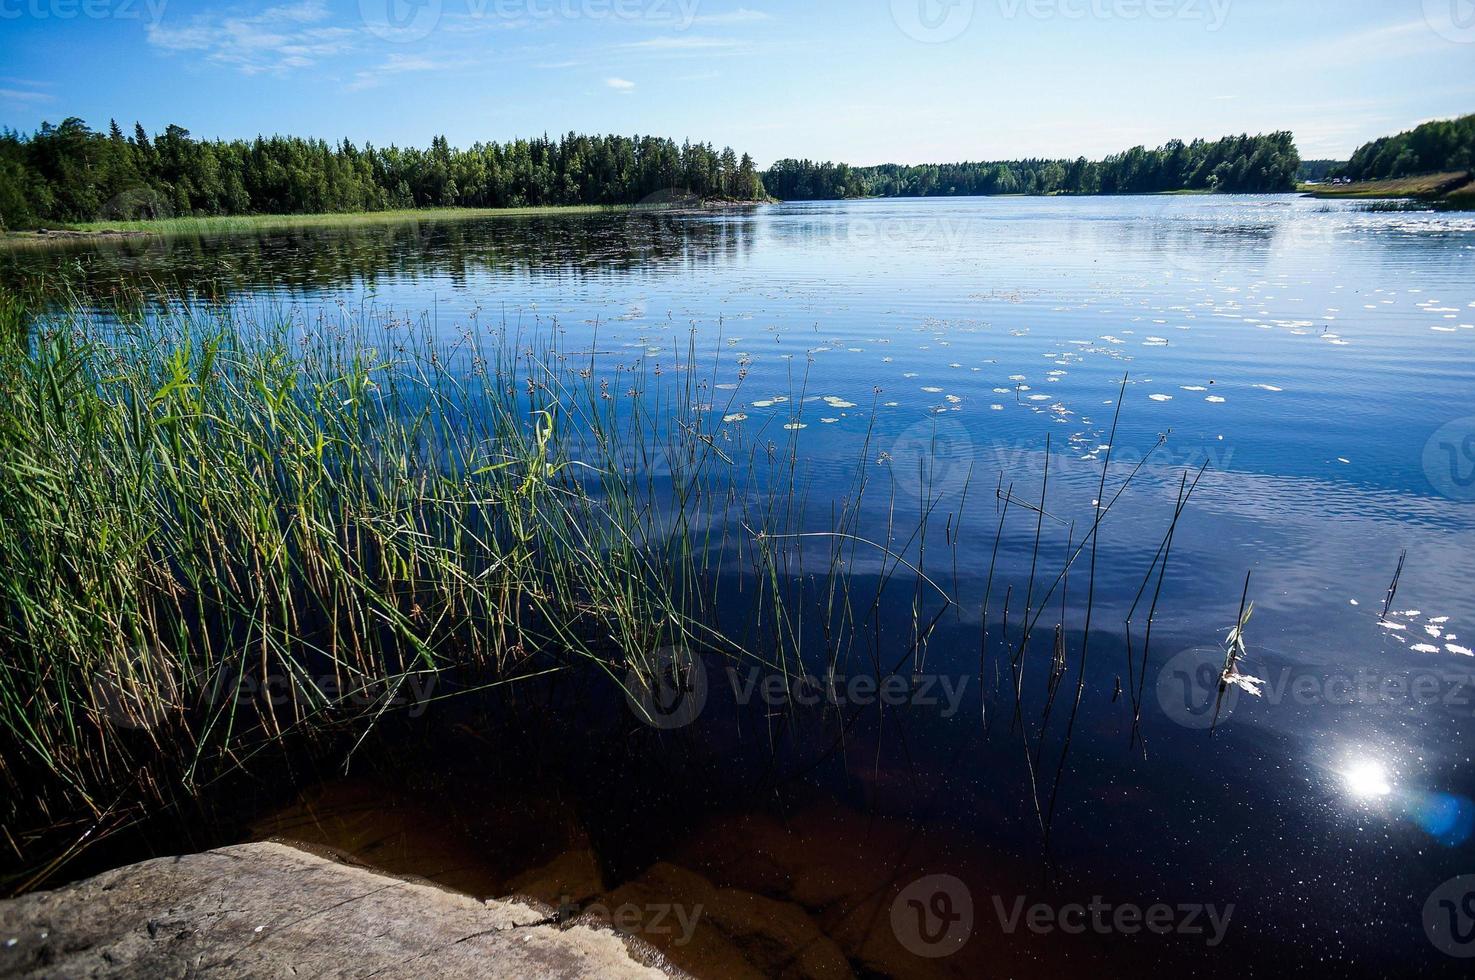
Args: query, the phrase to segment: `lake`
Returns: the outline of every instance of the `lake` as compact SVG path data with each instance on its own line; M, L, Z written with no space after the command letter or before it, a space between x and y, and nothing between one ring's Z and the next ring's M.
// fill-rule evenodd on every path
M1349 975L1456 969L1440 947L1443 884L1475 866L1475 216L1353 202L1229 196L938 199L795 203L727 211L494 218L210 238L181 237L0 252L0 281L62 277L100 310L121 291L258 318L289 317L304 331L367 311L452 342L468 330L550 335L597 374L639 365L656 388L697 371L713 436L795 458L810 533L853 494L861 459L874 485L857 512L845 564L860 579L907 581L879 589L863 660L914 679L893 701L873 687L845 687L819 718L779 721L795 692L766 699L747 674L708 664L702 717L655 729L615 704L590 713L589 731L539 743L550 771L518 788L452 735L435 773L408 776L387 762L354 780L330 779L257 830L314 839L490 896L530 870L484 844L489 814L524 827L530 855L595 855L605 881L643 905L694 893L677 871L773 904L764 928L803 908L822 948L853 969L901 975L1053 974L1165 963L1216 976L1296 967ZM1250 601L1241 673L1262 681L1218 695L1226 638ZM1091 905L1164 909L1159 928L1092 929ZM713 942L669 951L676 962L722 974L728 952ZM744 600L735 591L718 616L741 632ZM440 813L420 809L426 779L444 794ZM1110 506L1094 547L1084 546L1098 508ZM818 651L826 641L812 622L798 629ZM540 829L578 825L553 844ZM919 644L914 621L938 616ZM696 800L672 801L672 779ZM1057 917L1031 919L1037 901ZM926 540L910 531L928 513Z

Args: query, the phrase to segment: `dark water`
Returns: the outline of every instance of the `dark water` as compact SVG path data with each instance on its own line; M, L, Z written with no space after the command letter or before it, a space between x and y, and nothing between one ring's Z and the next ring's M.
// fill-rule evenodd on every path
M706 664L707 699L693 725L643 726L619 699L547 690L531 700L552 719L576 699L587 728L519 747L511 769L494 722L445 718L418 765L384 756L353 781L316 787L260 831L317 840L484 895L523 889L584 900L590 860L613 903L702 905L715 929L680 944L645 921L640 933L695 971L948 975L1120 973L1163 962L1199 974L1456 972L1475 946L1475 900L1452 878L1475 872L1475 296L1475 218L1280 196L800 203L727 213L487 220L275 235L153 241L0 254L5 279L66 274L88 299L136 288L314 321L367 309L413 317L448 337L483 322L562 331L565 346L677 373L691 341L711 377L711 407L729 430L797 449L814 513L848 492L862 451L888 484L865 512L869 539L915 522L923 497L951 522L931 528L926 551L904 533L887 541L956 596L920 652L912 647L914 608L930 619L939 606L904 572L837 673L924 677L891 701L849 688L838 705L795 714L790 700L743 694L752 678ZM1088 531L1110 440L1109 501L1143 455L1148 457L1100 533L1083 691L1064 766L1059 764L1082 655L1089 551L1075 563L1023 655L1018 717L1011 673L1022 618ZM1227 632L1238 616L1247 572L1253 604L1242 671L1265 681L1259 697L1232 689L1208 732ZM1060 929L1051 917L1100 895L1108 928ZM1208 463L1173 533L1166 576L1154 572L1181 487ZM858 547L849 564L863 591L890 567L884 554ZM1048 685L1057 621L1069 669L1052 702ZM1166 905L1153 931L1111 915ZM1221 933L1186 906L1234 909ZM995 561L1000 485L1015 488ZM989 640L980 674L983 591L991 585ZM745 606L735 597L721 614L740 628ZM1149 649L1142 629L1157 599ZM1386 619L1387 591L1406 553Z

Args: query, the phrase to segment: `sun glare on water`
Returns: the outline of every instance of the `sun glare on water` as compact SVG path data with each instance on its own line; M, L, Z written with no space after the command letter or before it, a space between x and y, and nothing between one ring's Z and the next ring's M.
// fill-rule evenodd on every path
M1393 789L1386 768L1378 762L1370 760L1356 760L1341 771L1347 792L1355 798L1366 800L1376 799L1391 794Z

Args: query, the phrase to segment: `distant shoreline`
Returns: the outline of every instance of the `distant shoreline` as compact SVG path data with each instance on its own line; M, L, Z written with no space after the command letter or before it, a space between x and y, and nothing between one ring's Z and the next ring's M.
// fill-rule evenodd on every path
M1470 172L1455 171L1417 176L1358 182L1334 185L1302 185L1301 190L1309 196L1319 199L1409 199L1450 204L1466 208L1475 207L1475 180Z
M7 232L0 238L0 242L12 244L113 240L180 234L208 234L327 228L382 224L427 222L484 218L611 213L633 209L627 205L568 205L493 209L481 208L435 208L307 214L271 214L189 217L131 221L103 221L71 224L43 230Z
M394 224L527 217L657 212L684 213L792 202L770 198L764 201L707 200L700 202L651 205L561 205L508 208L426 208L360 212L202 216L150 220L86 222L44 229L0 232L0 248L31 245L46 246L77 242L115 242L174 235L202 235L344 228ZM1412 199L1475 208L1475 181L1470 173L1446 173L1339 185L1301 184L1296 191L1281 192L1321 199ZM1203 190L1174 190L1111 195L1029 194L976 195L983 197L1089 197L1212 196L1214 192ZM857 198L819 199L815 201L876 200L955 200L955 195L895 195Z
M159 236L246 233L292 230L328 229L389 224L505 218L653 212L657 211L677 213L745 207L773 201L736 201L712 199L699 202L677 202L652 205L562 205L507 208L430 208L308 214L271 214L189 217L132 221L104 221L70 224L42 230L22 230L0 233L0 246L49 245L70 242L118 241Z

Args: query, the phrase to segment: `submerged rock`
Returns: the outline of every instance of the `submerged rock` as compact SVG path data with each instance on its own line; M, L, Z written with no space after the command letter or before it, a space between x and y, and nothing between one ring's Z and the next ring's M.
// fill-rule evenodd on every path
M291 975L329 977L548 978L607 977L655 980L678 974L651 947L584 924L560 930L552 910L533 902L503 901L482 902L425 884L388 877L275 843L256 843L124 867L60 889L0 903L0 977L258 977Z
M507 890L518 896L526 896L555 907L568 903L584 903L605 891L605 885L597 857L591 849L586 847L563 853L548 864L530 871L513 879L508 883Z
M846 957L800 906L738 889L716 887L707 879L685 868L664 862L654 865L639 879L621 886L602 900L604 913L631 913L638 918L637 934L659 947L684 966L701 976L740 977L783 977L798 980L840 980L854 976ZM689 933L678 931L689 924Z

